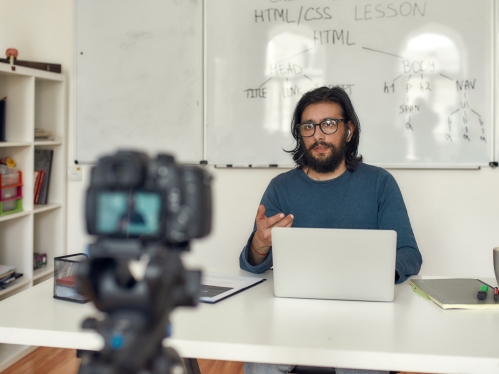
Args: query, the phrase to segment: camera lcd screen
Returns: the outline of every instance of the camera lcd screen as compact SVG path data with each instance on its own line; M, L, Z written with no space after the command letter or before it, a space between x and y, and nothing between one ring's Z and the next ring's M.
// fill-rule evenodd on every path
M146 191L135 191L104 191L99 193L96 201L97 205L96 216L96 231L102 235L113 235L131 237L147 236L154 237L160 235L161 197L158 192Z

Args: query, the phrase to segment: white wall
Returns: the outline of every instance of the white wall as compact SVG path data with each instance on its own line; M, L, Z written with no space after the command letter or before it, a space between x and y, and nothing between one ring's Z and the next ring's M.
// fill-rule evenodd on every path
M418 243L424 259L422 274L432 275L493 277L492 258L492 248L499 245L499 170L486 169L480 170L391 170L402 190ZM73 0L0 0L0 51L13 47L19 50L21 59L26 60L61 63L68 80L68 120L69 132L68 163L72 164L74 159L73 64ZM187 264L201 266L238 266L238 255L251 230L258 203L264 190L270 179L283 170L272 170L216 169L208 167L214 177L214 230L209 238L193 243L193 251L185 257ZM88 167L84 167L85 174L83 182L68 182L68 221L67 252L72 253L82 251L89 239L85 234L83 218L83 200L88 178ZM363 127L369 126L368 118L363 120Z

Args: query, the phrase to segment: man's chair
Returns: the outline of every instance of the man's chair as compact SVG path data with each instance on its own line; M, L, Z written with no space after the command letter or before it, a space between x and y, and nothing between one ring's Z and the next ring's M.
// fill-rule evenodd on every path
M334 368L317 367L307 366L295 366L291 374L335 374L336 372Z
M291 374L335 374L336 372L334 368L315 367L307 366L295 366ZM390 371L389 374L398 374L399 372Z

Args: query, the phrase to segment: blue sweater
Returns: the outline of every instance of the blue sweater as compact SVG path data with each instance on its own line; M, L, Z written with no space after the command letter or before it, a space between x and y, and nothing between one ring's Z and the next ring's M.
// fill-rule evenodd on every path
M415 239L401 192L393 176L383 169L362 163L360 163L354 172L346 171L339 177L326 181L316 181L310 178L301 170L295 169L279 175L273 179L265 191L261 202L266 208L266 216L269 217L281 212L294 215L293 227L332 228L396 230L397 234L397 246L395 282L400 283L419 272L422 262L422 258ZM254 266L249 262L248 251L256 228L256 224L252 233L240 256L240 268L254 273L261 273L270 269L273 265L272 250L262 264Z

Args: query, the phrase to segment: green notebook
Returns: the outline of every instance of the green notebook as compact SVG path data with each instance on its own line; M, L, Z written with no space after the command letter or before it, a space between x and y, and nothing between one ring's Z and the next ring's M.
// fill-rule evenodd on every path
M456 278L452 279L410 279L410 284L415 292L431 300L444 309L474 309L499 308L499 301L494 301L494 288L487 284L477 279L471 279ZM489 287L485 300L479 300L477 296L479 289L485 285Z

